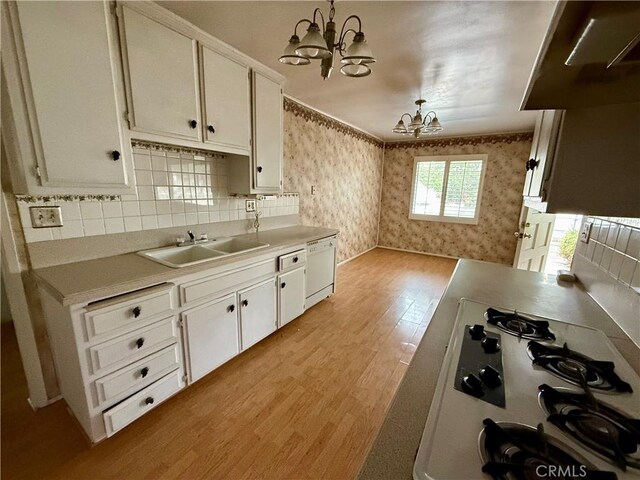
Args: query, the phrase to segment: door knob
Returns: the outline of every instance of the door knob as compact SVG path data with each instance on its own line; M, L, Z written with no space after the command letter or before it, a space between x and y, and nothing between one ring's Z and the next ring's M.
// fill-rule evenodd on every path
M525 238L531 238L531 234L524 233L518 232L514 232L514 235L515 237L520 239Z

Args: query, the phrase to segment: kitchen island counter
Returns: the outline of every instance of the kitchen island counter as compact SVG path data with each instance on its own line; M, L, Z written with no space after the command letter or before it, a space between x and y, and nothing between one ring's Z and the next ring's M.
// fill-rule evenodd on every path
M379 433L360 472L360 479L411 479L414 459L418 449L441 368L456 316L459 298L466 298L495 306L573 323L590 326L602 330L610 339L636 371L640 373L640 351L627 336L578 283L557 283L555 276L513 269L507 266L471 260L459 260L451 280L416 351L392 403Z

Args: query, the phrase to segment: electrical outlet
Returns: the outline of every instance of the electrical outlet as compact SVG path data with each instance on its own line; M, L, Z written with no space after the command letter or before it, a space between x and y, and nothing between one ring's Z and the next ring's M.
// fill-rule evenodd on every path
M245 202L245 206L246 212L255 212L256 210L256 200L246 200Z
M591 234L592 222L585 222L582 228L580 235L580 241L583 243L589 243L590 235Z
M316 191L316 189L315 185L312 185L311 188L311 195L315 195Z
M63 226L61 211L61 207L57 206L53 207L30 207L30 212L32 227L35 228L44 228L59 227Z

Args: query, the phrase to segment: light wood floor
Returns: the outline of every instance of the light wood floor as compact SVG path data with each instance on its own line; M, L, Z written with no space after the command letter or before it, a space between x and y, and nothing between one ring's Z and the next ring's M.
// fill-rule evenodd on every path
M376 249L339 268L337 294L309 310L304 315L157 408L115 436L90 449L60 402L34 413L26 403L26 388L12 331L3 332L2 345L2 478L58 478L62 479L127 478L285 479L314 478L342 479L355 477L382 423L383 418L455 266L454 260Z

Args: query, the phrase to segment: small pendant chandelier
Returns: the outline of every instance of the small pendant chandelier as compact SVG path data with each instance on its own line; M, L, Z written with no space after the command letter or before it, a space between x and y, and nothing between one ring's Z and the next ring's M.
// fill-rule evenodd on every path
M398 122L392 131L399 134L406 135L411 135L417 138L423 136L431 135L443 130L443 128L438 119L435 111L431 111L426 114L424 119L422 115L422 105L427 101L423 99L415 100L415 103L418 107L418 109L413 117L408 113L403 114ZM404 116L409 116L411 121L407 127L403 121Z
M315 8L313 15L313 20L303 19L296 24L293 34L279 61L284 64L296 66L307 65L314 59L321 59L321 76L325 79L329 77L333 68L333 57L334 49L341 53L341 73L350 77L363 77L372 73L369 64L376 62L367 44L361 28L361 19L356 15L351 15L344 22L336 42L336 25L333 20L335 13L334 0L330 0L329 20L326 24L321 9ZM301 40L297 35L297 27L302 23L309 23L307 33ZM357 31L352 28L346 28L347 24L352 18L358 21ZM351 45L347 49L346 38L350 32L354 35ZM323 32L316 22L316 13L322 18Z

